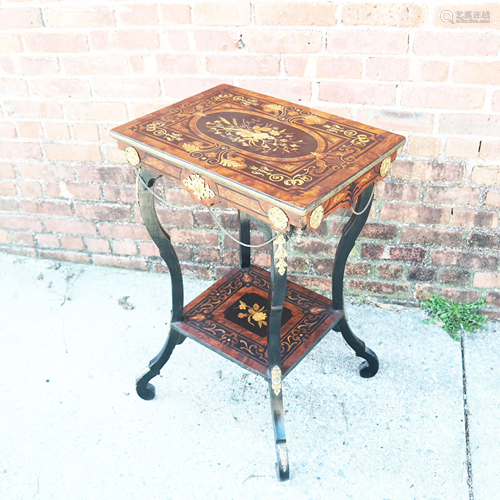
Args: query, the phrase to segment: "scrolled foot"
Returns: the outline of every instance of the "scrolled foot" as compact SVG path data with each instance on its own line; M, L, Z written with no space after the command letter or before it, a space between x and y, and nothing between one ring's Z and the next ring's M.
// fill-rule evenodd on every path
M276 468L277 476L280 481L284 481L289 480L289 471L288 452L286 442L277 442L276 445L277 459Z
M370 349L365 347L364 355L360 355L366 359L360 365L360 376L364 378L370 378L374 376L378 372L379 366L379 361L377 355Z
M144 373L139 376L136 381L136 391L139 397L145 400L150 400L154 399L155 395L155 389L154 385L148 382L155 376L148 368Z

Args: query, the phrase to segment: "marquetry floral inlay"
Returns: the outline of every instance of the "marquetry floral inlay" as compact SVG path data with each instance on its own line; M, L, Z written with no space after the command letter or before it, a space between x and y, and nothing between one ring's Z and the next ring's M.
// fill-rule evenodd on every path
M183 140L183 136L179 133L166 130L164 127L166 123L162 121L154 121L146 126L146 131L154 133L152 134L163 138L170 142Z
M216 196L214 192L207 186L204 179L200 175L196 174L192 174L192 175L185 179L184 178L183 184L200 200L208 198L212 198Z
M253 326L252 320L256 322L260 329L263 325L267 326L267 322L265 321L267 318L267 314L264 306L260 307L258 304L254 304L252 307L247 305L244 301L240 300L239 303L239 309L245 312L240 312L237 316L241 319L247 318L249 324Z

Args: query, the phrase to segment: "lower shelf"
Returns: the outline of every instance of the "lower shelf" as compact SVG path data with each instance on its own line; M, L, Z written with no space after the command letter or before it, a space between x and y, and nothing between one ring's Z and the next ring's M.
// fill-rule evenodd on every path
M181 333L197 341L246 368L268 378L267 336L268 332L268 297L270 282L270 273L256 266L245 269L235 268L184 308L183 322L174 323L173 327ZM331 300L287 280L287 288L282 318L281 347L282 377L286 376L300 361L342 317L342 311L333 309Z

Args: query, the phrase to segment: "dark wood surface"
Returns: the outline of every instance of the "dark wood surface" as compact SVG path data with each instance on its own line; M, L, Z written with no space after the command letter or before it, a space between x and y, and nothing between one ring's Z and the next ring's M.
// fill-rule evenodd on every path
M207 205L223 201L266 221L269 209L275 205L285 211L291 224L302 227L309 221L307 217L318 205L323 205L326 214L341 206L351 206L356 193L381 178L380 169L381 162L388 157L394 158L406 140L402 136L303 106L224 84L117 127L110 134L118 140L122 150L131 145L137 150L143 166L181 182L194 173L201 176L215 196L198 200Z
M244 270L237 268L230 272L184 308L183 320L173 325L176 330L198 341L243 366L268 378L269 374L268 367L267 339L269 313L268 298L270 273L258 267L252 266ZM331 300L288 281L282 319L281 338L281 358L283 377L287 374L317 343L339 320L343 313L333 309Z

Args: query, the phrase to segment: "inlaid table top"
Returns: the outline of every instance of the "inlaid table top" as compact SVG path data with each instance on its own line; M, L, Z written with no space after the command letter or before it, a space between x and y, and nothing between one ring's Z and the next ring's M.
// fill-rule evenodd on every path
M111 136L118 140L121 148L126 150L127 158L132 165L142 165L178 181L190 192L194 199L208 205L222 201L266 221L272 208L277 207L287 215L288 222L298 227L308 224L315 230L318 217L311 221L311 214L321 212L320 220L341 206L350 207L364 188L386 175L392 161L406 140L403 136L299 105L225 84L223 84L117 127L111 131ZM278 231L284 228L272 224Z

